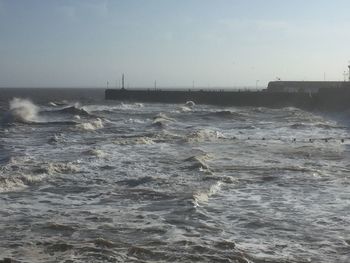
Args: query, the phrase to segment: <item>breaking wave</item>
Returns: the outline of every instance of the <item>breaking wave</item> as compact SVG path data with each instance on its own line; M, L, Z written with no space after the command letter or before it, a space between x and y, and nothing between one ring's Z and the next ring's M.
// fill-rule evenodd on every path
M116 140L113 141L114 144L121 145L135 145L150 144L154 144L154 142L151 138L145 137L131 137L127 138L120 138Z
M199 205L204 204L208 203L209 199L211 196L216 194L220 190L223 183L221 181L217 181L217 182L209 186L207 189L194 192L193 195L193 204L196 206L201 206Z
M59 173L62 174L76 173L81 171L79 165L74 163L69 162L67 163L48 163L44 165L39 169L35 172L40 173L47 174L51 175Z
M15 98L10 101L9 106L9 111L5 113L5 115L3 119L3 122L7 123L16 122L22 122L26 123L30 122L37 121L39 108L33 103L29 100L27 99Z
M220 111L216 111L210 112L206 115L209 116L223 118L235 119L239 119L242 120L246 119L246 117L245 115L241 113L228 110L224 110Z
M207 129L202 129L189 134L187 138L188 142L197 142L210 141L214 141L218 139L225 139L225 136L220 132Z
M188 101L184 104L186 105L181 106L180 109L181 112L188 112L192 111L192 109L195 105L196 104L192 101Z
M20 190L28 186L41 181L45 178L45 175L14 175L16 176L6 177L0 177L0 192L6 192Z
M96 120L89 122L81 123L77 124L77 127L83 130L90 131L92 131L103 128L104 126L102 120L99 118L96 119Z
M197 156L193 156L186 159L183 161L188 162L192 164L188 167L191 169L197 169L210 171L210 166L205 162L212 157L209 156L211 155L205 154L206 155Z
M192 101L187 101L185 104L185 106L190 107L194 107L195 105L196 104Z
M89 112L88 112L82 108L80 108L77 106L68 106L70 107L66 107L62 109L55 111L61 113L74 115L87 116L91 116Z
M166 126L168 123L176 121L174 119L169 117L166 115L162 113L160 113L153 118L153 122L152 124L153 126L162 127Z

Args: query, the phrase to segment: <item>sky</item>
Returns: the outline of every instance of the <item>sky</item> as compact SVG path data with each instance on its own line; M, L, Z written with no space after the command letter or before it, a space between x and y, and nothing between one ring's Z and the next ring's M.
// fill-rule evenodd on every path
M105 87L108 80L110 87L119 86L121 74L125 73L127 86L132 87L152 87L156 79L159 87L251 87L265 87L269 81L278 79L285 80L344 80L344 74L350 61L350 15L350 1L344 0L182 0L0 0L0 87Z

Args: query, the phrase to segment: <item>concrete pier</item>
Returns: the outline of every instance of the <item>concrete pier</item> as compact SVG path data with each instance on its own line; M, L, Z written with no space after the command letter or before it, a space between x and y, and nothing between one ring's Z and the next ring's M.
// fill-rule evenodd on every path
M225 91L221 90L215 91L200 90L196 91L190 90L161 90L141 89L137 90L117 89L107 89L105 92L105 98L111 100L142 102L173 103L184 103L187 101L193 101L197 104L207 104L227 106L248 106L276 108L285 107L296 107L311 110L341 111L350 108L350 82L325 82L283 81L269 82L267 89L260 91Z

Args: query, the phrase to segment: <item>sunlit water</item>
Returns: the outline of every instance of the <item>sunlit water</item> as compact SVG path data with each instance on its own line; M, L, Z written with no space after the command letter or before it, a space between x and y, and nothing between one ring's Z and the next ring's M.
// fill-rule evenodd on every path
M35 104L23 99L6 101L2 103L0 134L0 255L24 262L263 262L350 262L350 202L349 123L345 114L313 113L294 108L275 109L222 107L199 105L128 103L86 100L56 101L48 98Z

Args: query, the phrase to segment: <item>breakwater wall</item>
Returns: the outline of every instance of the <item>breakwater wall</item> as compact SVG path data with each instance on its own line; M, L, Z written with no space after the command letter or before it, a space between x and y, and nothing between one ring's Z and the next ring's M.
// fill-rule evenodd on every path
M138 102L175 103L184 103L187 101L193 101L198 104L206 104L228 106L243 106L266 107L274 108L287 107L296 107L309 110L321 110L340 111L350 108L350 88L344 87L338 88L321 88L314 92L286 92L278 90L246 91L212 91L200 90L196 91L186 90L149 90L143 89L137 90L115 89L107 89L105 92L105 98L109 100L114 100Z
M350 82L348 81L272 81L270 82L269 82L267 87L267 91L276 92L298 92L315 93L323 89L330 89L334 90L339 89L346 88L350 89Z

